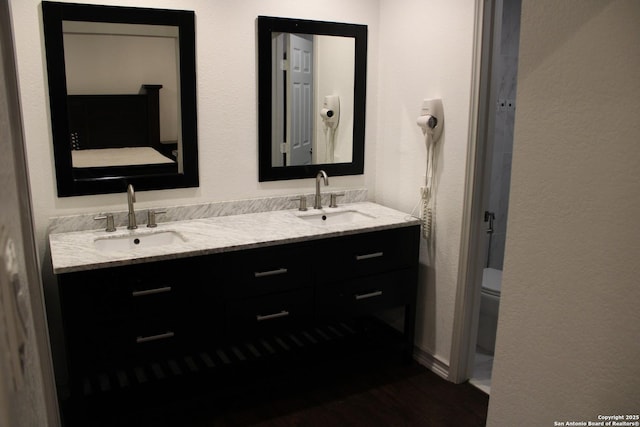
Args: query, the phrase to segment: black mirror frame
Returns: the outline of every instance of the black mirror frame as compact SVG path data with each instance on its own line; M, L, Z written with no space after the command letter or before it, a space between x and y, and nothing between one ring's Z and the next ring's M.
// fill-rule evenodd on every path
M149 190L194 187L199 185L198 165L196 87L195 36L195 13L191 11L63 3L43 1L42 5L51 116L51 122L58 196L62 197L82 195L125 192L128 184L132 184L136 190ZM180 103L183 152L183 174L169 174L141 175L134 172L135 168L116 168L120 171L105 177L74 179L69 141L69 130L62 22L66 21L106 22L176 26L179 28L180 67Z
M318 171L322 169L330 176L351 175L363 174L364 168L364 154L367 60L367 26L365 25L258 16L257 20L258 70L258 102L259 182L315 177ZM320 164L297 166L273 167L271 156L272 132L272 47L271 36L273 32L297 33L351 37L355 38L354 115L353 142L353 154L352 163Z

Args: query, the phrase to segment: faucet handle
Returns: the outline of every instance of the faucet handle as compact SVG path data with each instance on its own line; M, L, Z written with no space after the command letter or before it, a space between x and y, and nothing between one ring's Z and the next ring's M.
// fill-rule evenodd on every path
M101 215L94 217L94 220L106 220L106 227L105 231L108 232L112 232L116 231L116 229L114 223L114 218L113 214L107 213L109 214Z
M306 196L302 195L301 196L294 198L290 199L290 201L298 201L300 202L298 210L301 211L307 211L307 200Z
M147 213L148 219L147 223L147 227L152 228L157 227L156 218L156 214L162 214L168 212L165 210L154 210L150 209Z
M343 196L346 194L343 192L339 193L331 193L330 196L330 203L329 207L332 208L337 208L338 206L336 202L338 196L339 197Z

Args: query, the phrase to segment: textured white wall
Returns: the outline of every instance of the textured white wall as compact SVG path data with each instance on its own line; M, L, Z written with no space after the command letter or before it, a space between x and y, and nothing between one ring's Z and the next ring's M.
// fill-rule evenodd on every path
M410 212L419 201L426 170L426 149L423 134L416 124L423 98L442 98L445 118L444 131L436 150L437 166L436 179L437 183L434 246L428 249L422 239L417 336L417 345L447 365L449 363L458 268L471 91L472 52L474 33L474 2L466 0L445 1L437 0L381 0L380 17L379 87L379 107L376 121L378 138L376 161L376 201L391 207Z
M640 311L637 306L640 299L640 136L640 1L589 1L523 0L512 183L501 303L488 426L527 425L552 426L554 421L597 421L597 415L638 414L640 395Z
M137 194L139 208L258 197L313 190L313 179L259 183L257 175L257 89L256 16L263 15L357 23L369 26L368 82L365 175L345 177L332 177L331 187L366 187L373 192L376 138L374 113L376 104L378 2L369 0L306 2L291 0L242 0L236 1L186 0L178 2L159 2L155 0L87 0L83 2L128 6L177 8L196 11L196 25L198 126L200 166L200 188L141 192ZM125 209L125 199L122 194L60 198L56 194L50 123L40 0L10 0L14 23L17 60L36 228L41 255L45 246L45 233L49 217L79 213Z

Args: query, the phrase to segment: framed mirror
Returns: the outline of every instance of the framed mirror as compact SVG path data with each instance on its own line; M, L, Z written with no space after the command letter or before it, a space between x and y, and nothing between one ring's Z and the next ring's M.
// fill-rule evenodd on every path
M314 177L320 169L325 170L329 176L362 174L364 169L365 112L366 98L367 25L362 25L259 16L257 20L258 38L258 55L259 181L268 181Z
M195 14L190 11L90 5L42 1L43 21L57 190L59 197L120 192L125 192L129 183L137 190L195 187L199 186L198 167L195 56Z

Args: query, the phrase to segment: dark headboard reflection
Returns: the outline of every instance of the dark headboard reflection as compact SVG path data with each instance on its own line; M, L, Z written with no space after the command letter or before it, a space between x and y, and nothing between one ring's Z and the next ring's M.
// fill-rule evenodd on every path
M43 19L57 188L59 197L119 192L125 192L128 184L133 184L137 190L195 187L199 186L196 105L195 49L195 14L191 11L105 6L42 1ZM95 75L104 75L103 80L95 79L96 90L89 89L78 90L79 84L72 80L75 63L65 64L65 48L71 53L70 34L91 52L92 40L100 36L146 39L170 40L167 45L171 47L164 67L177 70L170 82L144 80L140 77L122 83L137 89L126 93L104 89L115 82L110 67L124 67L122 62L103 60L95 71ZM169 86L175 87L174 91L165 91L166 96L173 96L171 103L178 108L170 118L176 125L176 136L167 141L162 141L159 128L163 124L157 110L163 106L158 99L158 91ZM87 153L87 149L112 151L104 155ZM144 147L150 147L158 152L147 159ZM101 55L105 52L97 48L91 54ZM111 164L107 154L115 159ZM82 75L92 75L90 70ZM137 43L124 44L131 47ZM134 93L141 87L140 93Z

